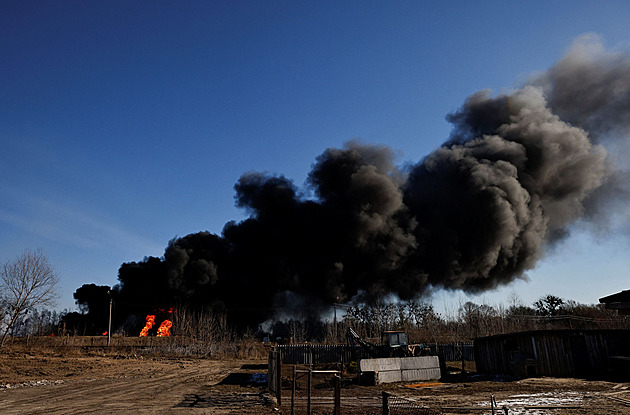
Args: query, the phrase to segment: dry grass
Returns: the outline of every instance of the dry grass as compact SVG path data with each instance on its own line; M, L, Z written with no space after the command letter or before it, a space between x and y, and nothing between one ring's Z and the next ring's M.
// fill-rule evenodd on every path
M183 336L159 337L138 337L112 336L108 346L107 341L107 336L60 336L56 337L40 336L28 336L17 338L11 338L0 352L5 353L25 353L37 355L54 355L73 356L92 355L103 356L116 355L129 356L133 355L176 356L251 359L266 358L269 349L260 342L254 339L247 338L235 341L206 342Z

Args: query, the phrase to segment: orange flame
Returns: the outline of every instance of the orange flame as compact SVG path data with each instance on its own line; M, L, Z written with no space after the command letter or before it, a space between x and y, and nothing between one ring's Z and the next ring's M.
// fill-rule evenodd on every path
M173 323L169 320L164 320L158 329L157 334L158 337L166 337L170 336L170 328L172 327Z
M153 326L155 323L155 315L147 315L146 320L146 324L145 326L140 333L139 337L145 337L147 336L149 331Z
M101 334L104 336L105 336L109 333L106 331Z

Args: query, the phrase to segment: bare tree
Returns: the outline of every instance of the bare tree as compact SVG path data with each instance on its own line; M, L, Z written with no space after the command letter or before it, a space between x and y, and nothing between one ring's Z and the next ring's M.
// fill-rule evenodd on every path
M52 306L56 297L56 287L58 283L58 277L42 250L38 249L34 251L28 250L14 260L5 262L0 271L0 302L3 313L0 325L3 329L2 336L0 340L0 349L4 344L7 336L21 315L36 307Z

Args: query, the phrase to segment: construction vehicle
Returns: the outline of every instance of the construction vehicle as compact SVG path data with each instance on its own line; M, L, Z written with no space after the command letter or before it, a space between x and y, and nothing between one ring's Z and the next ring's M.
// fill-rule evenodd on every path
M354 351L358 344L371 358L392 357L409 357L419 355L423 345L409 344L407 332L401 331L384 331L383 334L385 342L383 344L377 345L362 339L351 327L347 327L347 335L348 343L351 347L353 351L353 360L357 361Z

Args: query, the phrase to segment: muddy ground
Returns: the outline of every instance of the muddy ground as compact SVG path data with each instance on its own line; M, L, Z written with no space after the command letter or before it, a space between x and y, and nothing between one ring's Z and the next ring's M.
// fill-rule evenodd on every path
M266 384L256 384L257 373L266 373L266 362L260 359L236 360L219 360L203 358L152 357L132 354L101 356L94 355L66 356L60 354L40 355L29 353L1 352L0 357L0 413L5 415L22 414L107 414L122 413L147 414L290 414L292 367L285 365L281 411L267 393ZM391 414L420 413L417 407L427 407L446 414L490 414L490 396L494 395L499 407L508 406L510 414L630 414L630 383L596 380L544 378L519 380L509 379L487 379L473 374L453 374L444 382L433 381L416 384L414 388L407 384L393 384L369 387L356 385L348 376L342 380L341 401L343 414L381 414L382 390L406 399L393 398ZM331 386L331 375L315 375L312 382L312 414L332 414L333 390ZM307 392L306 380L303 375L299 381L295 398L295 413L306 413Z

